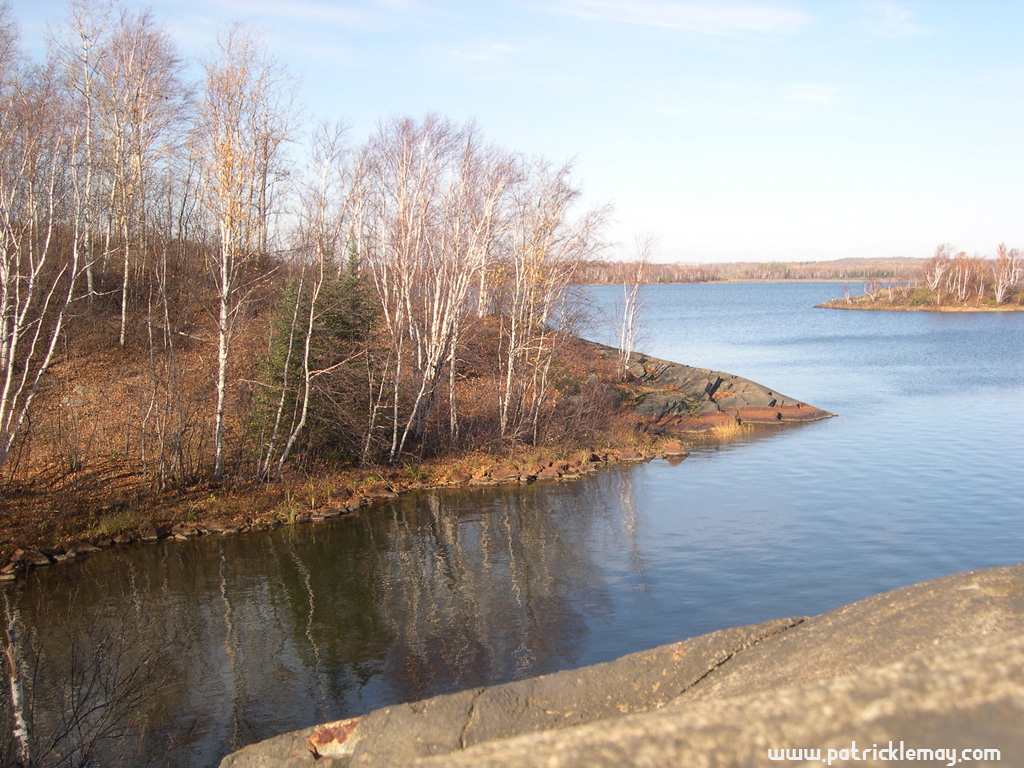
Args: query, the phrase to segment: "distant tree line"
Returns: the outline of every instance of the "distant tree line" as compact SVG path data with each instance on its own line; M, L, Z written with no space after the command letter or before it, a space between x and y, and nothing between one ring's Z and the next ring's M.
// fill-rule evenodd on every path
M846 259L834 261L806 262L731 262L711 264L651 263L644 264L644 282L649 284L662 283L699 283L723 281L820 280L830 281L878 279L908 282L920 279L925 259ZM580 272L580 280L587 284L629 284L636 274L637 266L635 262L596 261L585 265Z
M823 280L827 281L879 279L901 281L910 281L918 279L923 259L904 259L866 258L816 262L790 262L740 263L725 265L722 273L732 280Z
M33 61L18 49L18 31L8 6L0 6L0 472L10 480L44 469L75 478L127 472L153 490L223 476L277 478L289 463L374 463L457 448L534 443L561 437L552 406L566 388L555 380L559 346L573 320L572 287L600 252L605 210L582 211L571 168L489 144L473 124L457 125L440 116L386 119L365 142L352 144L337 125L304 126L291 74L270 56L262 38L240 25L225 29L196 83L168 32L146 11L127 11L102 0L73 0L62 22L53 27L45 61Z
M608 284L617 285L626 285L634 283L638 274L642 273L644 284L669 283L700 283L716 281L722 279L719 265L692 265L677 263L655 263L647 261L643 262L634 261L592 261L582 266L579 273L579 278L582 283L592 285Z

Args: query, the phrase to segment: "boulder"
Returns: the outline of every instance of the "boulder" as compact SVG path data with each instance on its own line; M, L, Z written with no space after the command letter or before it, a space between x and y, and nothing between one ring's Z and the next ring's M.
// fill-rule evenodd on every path
M363 495L367 498L371 499L386 498L397 498L398 495L392 487L387 483L383 481L379 481L366 486L363 490Z
M624 766L766 766L785 749L821 750L789 764L896 765L923 759L916 750L942 750L939 765L961 763L964 749L977 765L1014 764L1024 752L1024 573L1024 564L958 574L872 597L810 619L785 619L716 632L589 667L380 709L363 716L287 734L243 749L223 759L221 768L364 766L401 766L610 768Z
M476 745L519 735L566 729L664 705L735 653L791 626L796 620L783 620L723 631L627 656L612 662L487 688L481 688L377 710L364 716L318 726L253 745L223 759L220 768L254 768L258 766L399 766L432 754L454 757L453 753Z
M493 468L490 473L490 478L497 483L519 482L521 474L519 470L504 468Z
M98 552L99 548L89 541L81 540L72 543L65 548L65 555L68 557L76 557L87 554Z
M671 416L685 415L691 412L691 401L687 400L686 396L678 392L665 391L667 392L650 392L634 406L634 412L638 415L655 420Z
M662 448L662 455L665 457L680 457L687 456L688 452L679 440L673 440L666 443Z
M210 521L203 524L203 526L209 533L225 535L239 533L243 527L242 523L231 521Z
M11 562L20 562L26 567L41 567L50 565L52 562L48 556L39 550L31 549L22 549L20 548L15 550L11 557Z
M183 540L196 537L202 534L201 533L200 529L194 525L184 523L180 523L173 526L170 531L171 536L178 540Z

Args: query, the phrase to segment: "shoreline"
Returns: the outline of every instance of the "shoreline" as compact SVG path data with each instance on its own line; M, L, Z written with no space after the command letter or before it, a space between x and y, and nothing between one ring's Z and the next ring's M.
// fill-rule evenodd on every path
M720 278L711 280L693 281L644 281L639 284L643 286L670 285L705 285L728 284L780 284L789 283L800 284L823 283L841 285L847 283L855 284L867 282L872 279L867 277L849 278ZM579 287L600 287L605 286L622 287L624 283L608 282L579 283ZM885 280L898 280L898 278L874 278Z
M1024 305L967 306L953 305L915 305L893 304L881 302L868 303L864 301L865 297L858 297L848 302L846 299L835 299L816 305L815 308L857 311L931 312L938 313L1011 313L1024 311Z
M182 540L207 535L227 535L337 519L409 492L443 488L569 482L614 464L643 462L657 457L681 461L696 443L726 443L755 431L828 418L835 415L784 395L745 378L632 353L627 381L616 383L621 402L613 407L619 429L599 435L594 445L563 444L444 456L429 460L410 459L400 465L353 467L303 475L295 469L279 483L203 483L184 491L141 493L113 511L96 508L74 515L60 511L57 493L38 493L38 507L27 491L21 501L26 507L36 507L33 519L36 525L4 543L0 582L11 582L31 570L64 562L105 549L172 538ZM580 339L582 349L602 365L619 354L617 349Z
M492 487L539 483L552 485L575 481L617 464L641 463L657 458L680 462L690 454L680 440L662 439L643 446L602 451L569 451L565 458L552 458L525 469L516 466L530 463L523 457L488 455L482 463L479 456L440 462L438 479L408 482L398 479L400 467L366 467L359 471L362 481L340 490L349 494L344 502L326 501L289 514L274 505L259 504L255 501L268 492L255 488L233 493L233 504L263 509L243 519L216 513L196 519L192 497L205 495L205 488L173 505L175 511L141 530L127 531L112 535L85 535L63 543L36 547L18 543L0 571L0 583L10 583L34 569L56 565L107 549L157 542L169 539L184 540L211 535L230 535L272 530L286 525L319 524L356 514L372 508L383 501L413 492L451 488ZM485 464L472 472L460 468L473 463ZM274 489L288 496L294 491L294 487ZM391 479L378 479L385 474ZM274 500L282 494L273 493Z

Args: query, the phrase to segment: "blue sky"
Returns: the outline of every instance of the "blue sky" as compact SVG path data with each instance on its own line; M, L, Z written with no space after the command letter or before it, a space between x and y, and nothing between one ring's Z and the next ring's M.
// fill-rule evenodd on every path
M999 242L1024 248L1024 48L1024 2L672 2L668 0L501 0L470 2L426 0L132 0L127 7L150 6L187 55L206 55L218 30L237 19L263 30L274 54L300 77L299 94L310 118L344 119L354 143L362 143L382 117L437 111L459 122L475 119L485 137L508 148L560 161L572 159L588 205L613 204L612 255L629 256L633 233L648 232L659 237L658 261L798 260L929 255L943 241L972 253L991 255ZM26 48L40 48L48 23L63 18L67 5L53 0L12 0Z

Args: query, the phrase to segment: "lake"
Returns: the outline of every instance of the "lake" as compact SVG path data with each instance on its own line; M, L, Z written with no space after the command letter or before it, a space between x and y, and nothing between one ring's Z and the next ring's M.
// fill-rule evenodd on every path
M76 633L143 638L160 646L158 663L170 673L160 691L146 694L163 765L211 766L235 747L320 721L356 715L387 704L584 665L721 628L783 616L815 614L868 595L956 571L1024 561L1024 314L958 314L827 311L813 306L842 292L837 284L712 284L645 287L641 349L654 356L740 375L839 415L834 419L747 437L727 446L698 448L681 464L658 460L634 467L618 466L568 485L446 490L413 494L330 524L110 550L63 566L35 571L7 591L53 659L75 644ZM610 343L607 313L621 294L620 287L586 289L599 311L589 337Z

